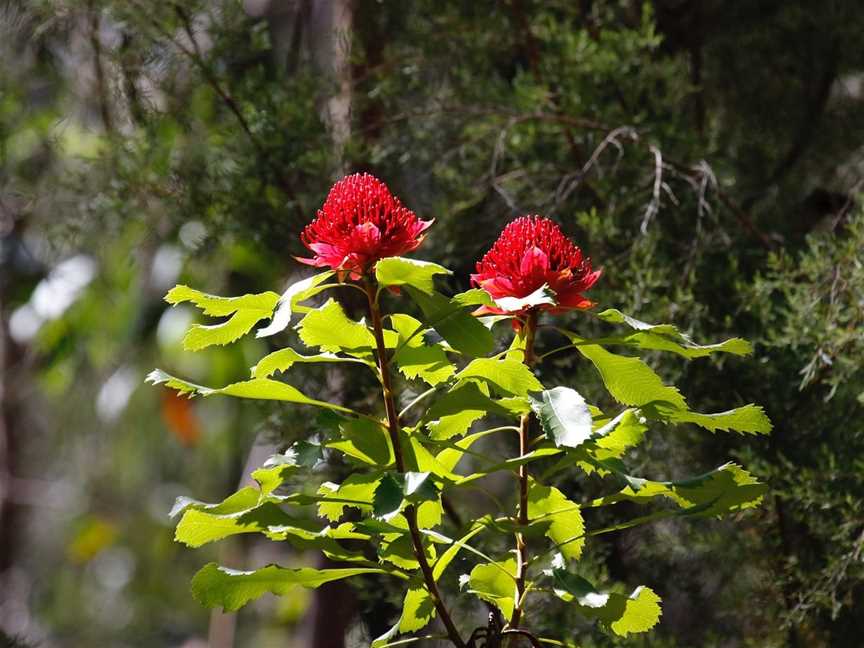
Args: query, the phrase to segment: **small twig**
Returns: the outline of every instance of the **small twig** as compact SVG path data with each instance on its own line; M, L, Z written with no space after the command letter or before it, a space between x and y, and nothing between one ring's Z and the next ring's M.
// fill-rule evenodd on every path
M653 144L649 146L649 151L653 154L655 163L654 168L654 177L652 193L652 197L644 213L641 225L640 230L643 235L647 234L647 229L650 222L657 214L661 205L661 189L663 182L663 159L660 150Z

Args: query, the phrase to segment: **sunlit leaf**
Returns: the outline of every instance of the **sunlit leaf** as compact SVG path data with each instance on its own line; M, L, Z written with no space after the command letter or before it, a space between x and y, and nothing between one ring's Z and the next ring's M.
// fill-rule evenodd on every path
M588 581L561 568L555 568L546 572L553 577L555 585L554 590L557 596L563 600L574 603L581 614L587 618L597 620L606 628L618 636L625 637L632 633L641 633L649 630L657 624L661 615L660 597L649 588L639 586L628 596L613 592L600 592Z
M604 505L626 500L642 504L647 503L657 496L668 498L687 511L688 515L703 517L718 517L727 513L753 508L760 504L768 488L748 472L736 464L730 462L702 475L693 478L671 481L655 481L632 477L628 478L629 485L618 493L601 498L592 502L592 506Z
M440 344L428 344L417 331L425 328L423 324L414 318L403 314L395 314L390 317L391 326L398 332L397 352L394 357L395 362L400 371L408 378L415 378L419 377L430 385L436 385L444 381L452 375L455 371L444 350Z
M750 404L728 411L717 413L705 414L668 407L661 403L657 403L649 406L643 407L641 411L650 418L654 418L673 423L693 423L712 432L719 430L725 431L732 430L744 433L759 434L769 434L772 429L772 424L762 408L754 404Z
M374 568L350 568L317 570L310 568L290 569L271 565L255 571L241 571L219 566L215 563L209 563L196 574L192 581L192 594L205 607L220 607L227 611L234 611L266 593L281 595L289 592L293 586L298 585L310 588L316 588L328 582L363 574L388 574L386 570Z
M545 534L555 545L560 545L559 550L567 559L578 559L581 555L584 544L584 523L579 505L570 500L556 488L541 485L533 481L529 488L528 495L528 509L529 519L533 522L539 521L548 524Z
M352 320L347 317L341 305L331 298L322 306L307 313L297 326L298 331L301 339L307 347L317 347L324 351L335 353L340 351L352 354L368 355L375 346L375 339L364 323Z
M305 356L290 348L284 348L271 353L260 360L251 370L252 378L267 378L279 371L286 371L296 363L326 363L359 362L355 359L341 357L332 353L327 353Z
M351 410L335 404L317 400L306 396L293 386L274 380L261 378L230 384L222 388L211 388L195 384L172 376L156 368L145 379L152 384L163 384L168 387L190 396L201 395L205 397L218 394L244 398L281 401L315 406L346 413L353 414Z
M719 343L704 345L697 344L679 330L676 326L667 324L655 325L646 323L631 317L616 309L608 309L597 314L599 318L609 323L622 324L629 326L638 332L623 338L622 343L634 345L640 348L673 352L689 359L706 356L716 352L723 352L741 356L752 354L752 346L746 341L740 338L732 338Z
M267 326L257 331L256 337L260 338L270 336L282 331L289 325L293 310L297 304L310 298L325 288L319 285L334 274L331 270L298 281L290 285L279 298L271 323Z
M504 358L504 359L479 358L471 361L463 370L456 374L455 378L462 381L470 379L483 381L503 396L526 396L531 392L541 391L544 387L525 364L517 360Z
M475 594L480 598L497 606L505 618L509 619L512 615L515 602L516 588L515 584L516 572L516 562L514 558L510 558L496 563L488 563L475 566L470 573L467 583L468 591Z
M406 292L418 305L424 314L424 321L429 327L433 328L457 351L471 357L485 356L494 349L494 339L491 332L475 318L465 311L462 305L452 302L436 291L427 294L407 286Z
M544 390L537 399L531 399L531 405L548 438L554 442L556 446L577 447L589 439L592 435L592 420L590 412L584 399L579 393L572 389L560 386L549 390Z
M687 404L677 388L663 384L662 380L651 368L638 358L616 355L596 345L577 346L578 351L593 363L599 372L608 391L617 401L626 405L641 406L657 401L667 402L678 409L687 410Z
M270 317L278 299L276 293L269 292L258 294L249 294L238 297L220 297L204 293L179 284L166 295L165 300L173 305L189 301L202 310L205 315L220 317L229 317L226 321L212 325L194 324L185 335L183 345L186 350L195 351L214 345L224 345L235 341L250 331L260 320Z
M410 286L424 293L431 293L434 289L433 276L441 274L453 274L446 268L434 263L414 259L397 257L388 257L376 262L375 273L378 283L383 286Z
M552 289L544 283L542 286L527 296L519 298L515 297L505 297L494 300L496 306L508 312L518 312L524 309L545 305L556 304L556 295Z

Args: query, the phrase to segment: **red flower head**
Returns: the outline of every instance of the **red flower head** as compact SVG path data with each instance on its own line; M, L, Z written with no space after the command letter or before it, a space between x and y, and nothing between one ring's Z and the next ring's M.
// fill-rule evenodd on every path
M362 173L346 176L333 185L322 208L313 222L306 226L301 235L302 243L315 254L312 258L297 258L301 262L318 267L329 267L342 273L348 273L352 279L357 279L381 258L402 255L416 249L424 238L422 234L434 222L421 220L392 195L385 184L370 174Z
M497 307L481 307L476 314L523 314L532 306L555 312L589 308L595 304L581 294L591 287L599 278L601 271L592 271L589 259L583 257L580 248L567 238L554 222L542 216L523 216L508 224L492 247L476 266L476 273L471 276L472 283L486 291L497 303ZM541 289L545 284L554 294L534 300L532 304L513 302L525 298Z

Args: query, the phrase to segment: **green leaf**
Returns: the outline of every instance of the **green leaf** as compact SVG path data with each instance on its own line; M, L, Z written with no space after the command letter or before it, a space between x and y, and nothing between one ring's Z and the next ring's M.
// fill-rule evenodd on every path
M283 401L320 407L350 414L355 414L353 411L338 405L313 399L303 394L293 386L275 380L259 378L241 382L230 384L222 388L211 388L195 384L172 376L160 370L156 369L147 376L146 380L153 384L163 384L191 397L199 394L206 397L217 394L233 396L243 398Z
M497 403L486 394L474 383L468 383L457 386L437 400L427 412L426 417L428 421L426 425L432 439L448 439L466 432L473 423L489 413L508 415L509 411Z
M428 472L408 472L404 473L387 473L383 476L374 493L373 506L373 514L378 518L386 521L390 521L403 510L404 506L410 503L419 504L428 501L438 501L438 490Z
M712 432L719 430L725 431L732 430L744 433L759 434L769 434L772 429L772 424L761 407L754 404L750 404L728 411L710 414L705 414L668 407L661 404L655 404L641 408L646 417L658 419L672 423L692 423L700 426Z
M514 558L509 558L503 561L477 565L471 571L467 582L469 591L475 594L482 599L497 606L505 618L509 619L512 615L515 603L516 585L516 562Z
M528 512L531 522L541 522L549 525L544 534L558 546L560 551L567 559L578 559L581 555L584 544L584 523L579 505L571 501L556 488L541 485L535 482L529 486L528 497Z
M599 506L624 501L631 501L642 504L650 502L654 498L660 496L670 499L684 509L687 515L702 517L718 517L728 513L753 508L760 504L768 487L761 483L746 470L734 463L730 462L700 476L681 480L669 481L654 481L628 476L629 485L618 493L601 498L592 502L590 506Z
M394 356L396 364L405 377L410 379L419 377L430 385L436 385L448 379L455 371L448 359L443 347L439 344L428 345L418 331L424 328L423 324L412 317L402 314L395 314L390 317L391 326L398 332L397 351Z
M752 346L746 341L740 338L732 338L716 344L702 345L697 344L688 336L680 332L678 328L670 324L654 325L646 323L631 317L615 309L608 309L596 315L601 319L612 324L626 324L638 332L623 338L622 343L631 344L640 348L673 352L689 359L707 356L715 352L723 352L741 356L752 354Z
M402 612L399 621L387 632L372 641L371 648L381 648L390 645L390 641L396 637L399 633L412 632L422 629L435 617L436 613L433 600L423 584L419 579L414 579L410 583L403 601Z
M411 632L419 630L426 626L435 616L436 612L433 599L423 584L415 581L409 588L404 599L401 618L399 624L399 632Z
M590 411L583 397L573 389L559 386L542 392L539 399L531 399L531 406L548 438L554 442L557 447L577 447L592 437L592 420Z
M184 350L197 351L213 345L224 345L235 341L250 331L260 320L270 317L278 299L276 293L269 292L258 294L249 294L238 297L226 298L207 294L190 288L184 285L177 285L164 297L167 302L173 305L189 301L202 310L205 315L230 318L216 325L193 325L186 334L183 341Z
M607 389L615 400L626 405L641 406L657 401L666 402L678 409L687 410L687 404L677 388L665 385L657 374L640 359L613 354L596 345L577 346L578 351L593 363L597 369Z
M374 568L348 568L319 570L310 568L290 569L271 565L255 571L241 571L219 566L215 563L208 563L192 579L192 594L203 605L208 608L221 607L226 611L234 611L266 593L281 595L288 593L294 585L299 585L309 588L316 588L328 582L339 580L362 574L388 574L386 570Z
M383 476L374 492L373 507L373 513L375 517L387 521L389 521L401 512L404 503L403 486L396 474L392 473L388 473Z
M277 306L271 322L268 326L258 330L256 334L257 338L267 337L282 331L289 325L293 310L299 303L308 299L327 288L318 285L333 275L333 271L327 271L301 280L291 284L279 298Z
M485 525L477 523L461 538L457 541L451 543L447 550L440 556L433 566L433 579L437 582L443 574L452 561L471 538L476 535L485 528Z
M175 530L175 540L193 548L239 534L252 533L261 533L272 539L283 539L293 533L307 539L315 538L320 529L315 528L309 521L292 517L272 502L266 502L258 506L237 513L219 514L194 508L186 510Z
M522 362L512 359L505 359L478 358L470 362L463 370L456 374L455 378L462 381L470 379L482 381L488 384L503 396L527 396L529 392L540 391L544 388L528 367Z
M547 284L543 284L541 287L525 297L520 298L512 297L506 297L494 300L496 306L508 312L518 312L524 309L544 305L549 305L556 304L556 294Z
M217 317L230 316L236 312L244 310L272 312L279 299L279 295L270 291L258 294L247 294L237 297L223 297L207 294L184 285L177 285L169 291L165 297L165 301L172 305L176 305L185 302L190 302L200 309L205 315Z
M485 356L494 349L494 339L491 332L481 323L465 311L460 304L452 302L438 292L425 293L406 286L406 293L417 303L424 315L424 319L428 326L435 329L455 350L469 357Z
M628 408L614 418L595 430L593 439L596 449L592 449L592 455L601 460L621 457L627 449L634 447L641 442L648 428L643 422L636 410Z
M356 322L347 317L341 305L333 299L329 299L324 305L309 312L300 322L297 327L301 339L307 347L317 347L324 351L335 353L341 351L354 355L368 355L375 344L374 337L363 322Z
M649 630L657 624L662 613L660 605L661 599L650 588L639 586L628 596L617 593L598 592L589 581L558 567L546 572L553 577L555 584L554 590L557 596L563 600L576 603L578 609L583 616L600 621L603 626L618 636L625 637L632 633L641 633Z
M352 358L344 358L331 353L324 353L307 356L302 355L290 348L283 348L269 354L260 360L251 370L252 378L267 378L279 371L286 371L296 363L325 363L360 362ZM363 364L371 364L364 361Z
M440 274L453 274L446 268L434 263L413 259L397 257L390 257L379 260L375 267L376 279L381 286L410 286L424 293L428 294L434 291L433 276Z
M378 548L378 555L380 559L391 563L403 569L411 571L417 570L421 567L415 556L411 534L407 531L402 531L398 533L385 533L381 535L381 542ZM424 549L427 555L427 560L431 563L435 561L437 553L433 544L425 544Z
M494 307L495 303L489 294L484 290L477 287L455 295L451 298L451 302L456 305L468 307L473 306L483 306Z
M388 434L382 426L367 419L347 419L339 424L340 438L326 443L326 447L338 450L351 457L365 463L376 466L383 467L390 465L394 460L393 451Z
M381 473L354 473L348 477L340 484L335 484L328 482L323 483L317 492L321 495L327 496L330 501L326 501L318 503L318 514L332 522L338 521L342 516L346 507L352 507L361 510L371 510L375 492L381 479Z

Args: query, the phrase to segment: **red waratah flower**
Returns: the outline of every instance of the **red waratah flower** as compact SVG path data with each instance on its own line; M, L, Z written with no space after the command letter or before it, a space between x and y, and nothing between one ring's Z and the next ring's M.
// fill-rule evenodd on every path
M476 266L476 274L471 275L472 283L486 291L496 302L498 307L481 307L475 314L523 314L533 307L555 312L590 308L594 303L581 295L599 279L601 271L592 271L590 260L583 257L580 248L567 238L554 222L542 216L523 216L508 224L492 247ZM541 289L545 284L555 294L539 299L532 305L517 302Z
M392 195L385 184L370 174L362 173L346 176L334 184L315 220L305 227L301 235L302 243L315 254L312 258L297 258L301 262L318 267L328 267L357 280L381 258L402 255L416 249L423 240L423 232L434 222L421 220Z

